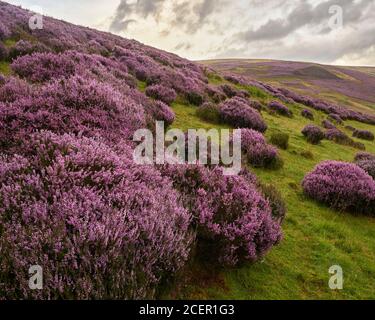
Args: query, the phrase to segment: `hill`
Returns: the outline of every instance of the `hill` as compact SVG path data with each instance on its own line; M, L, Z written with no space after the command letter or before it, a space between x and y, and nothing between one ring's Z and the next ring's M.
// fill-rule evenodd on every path
M210 62L199 64L128 39L44 17L42 30L29 30L28 23L31 12L0 2L0 299L142 299L146 298L193 299L358 299L375 298L375 288L371 281L375 274L375 182L367 173L352 162L359 151L375 152L374 140L353 137L353 130L375 132L375 115L371 106L372 92L367 96L361 85L361 98L326 99L328 93L306 90L279 80L285 72L297 82L324 81L358 81L358 74L371 80L373 69L341 68L292 63L281 64L279 75L271 75L265 70L262 77L246 69L251 63L242 61ZM239 176L224 177L219 169L199 165L163 166L142 166L135 164L132 157L134 133L139 129L155 130L155 120L163 120L172 128L181 129L241 128L247 130L243 169ZM314 199L302 186L303 178L325 159L344 162L352 176L364 178L350 180L350 196L335 194L345 204L354 196L354 200L340 210L336 203ZM31 265L42 265L46 287L41 291L30 291L25 276ZM339 264L345 271L345 290L335 291L328 287L329 267ZM301 132L309 123L317 126L325 138L318 144L310 144ZM328 119L342 139L330 138L321 123ZM281 133L289 138L287 147L277 141ZM331 183L336 188L340 178Z

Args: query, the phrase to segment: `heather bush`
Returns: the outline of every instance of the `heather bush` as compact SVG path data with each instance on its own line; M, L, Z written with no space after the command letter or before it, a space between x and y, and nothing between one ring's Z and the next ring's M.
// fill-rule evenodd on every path
M173 89L159 85L153 85L151 86L146 88L146 92L145 90L146 95L154 99L159 100L169 105L175 100L177 96L175 91Z
M339 144L348 145L350 145L354 142L346 134L338 129L328 129L325 134L325 138L328 140L333 141Z
M271 144L272 144L280 148L285 150L288 149L289 143L289 135L285 133L274 133L273 135L272 133L270 140Z
M306 109L304 109L303 111L302 109L301 115L306 118L312 121L314 120L314 115L310 110Z
M11 33L8 27L1 22L0 23L0 40L4 40L9 37L10 37Z
M328 118L338 124L342 124L343 122L342 118L337 114L332 113L328 115Z
M76 138L70 135L59 136L46 132L32 136L24 145L23 156L1 157L0 183L0 239L1 257L0 261L1 279L0 290L6 299L136 299L153 298L156 287L163 279L181 268L188 257L190 244L192 239L189 231L190 215L182 206L170 182L151 167L133 165L132 152L124 146L116 152L104 144L87 138ZM31 265L43 265L43 290L30 290L25 275Z
M174 112L168 105L161 101L155 101L152 106L152 115L154 120L163 121L164 121L167 126L171 125L174 122L175 118L175 114Z
M353 127L349 125L345 126L346 129L353 132L356 131L356 128Z
M198 254L204 255L205 259L216 259L223 265L234 266L246 261L255 261L264 255L269 249L281 240L281 231L279 223L272 218L272 210L269 203L256 188L255 184L256 178L249 173L236 176L224 176L221 169L217 167L212 170L201 166L167 166L162 169L163 174L173 179L175 188L180 191L185 207L191 210L197 230L198 248Z
M369 131L365 130L355 130L353 133L353 137L355 137L363 140L374 141L375 139L375 137L373 133Z
M267 126L261 116L259 112L254 109L250 107L245 103L238 99L233 98L226 101L219 106L220 117L223 122L233 126L237 128L246 128L253 129L260 132L264 132L267 130Z
M249 162L252 166L256 167L277 168L281 164L279 155L277 149L271 145L267 144L266 140L262 134L254 130L250 129L241 129L241 144L242 150Z
M330 130L331 129L336 129L336 127L333 123L326 119L327 120L323 120L322 122L322 126L326 129Z
M0 88L0 103L3 102L13 102L18 99L22 97L26 97L30 95L32 90L28 83L18 78L12 77L8 77L10 78L4 79L4 82Z
M132 100L130 96L125 96L108 85L99 83L94 80L85 79L77 76L67 79L56 80L40 88L28 97L20 98L11 104L0 104L0 120L3 125L0 128L0 146L5 147L17 146L28 135L37 130L49 130L59 134L68 132L92 137L100 136L113 143L123 139L130 138L133 132L137 129L145 127L145 119L143 107Z
M220 115L218 107L214 104L212 103L206 102L199 107L196 112L199 117L204 120L207 121L214 123L216 123L220 121Z
M39 42L37 43L32 43L28 41L24 40L19 40L15 45L10 48L9 53L9 58L12 60L22 56L28 55L39 52L46 52L50 51L50 49L44 45Z
M286 216L287 210L286 204L281 194L277 188L274 185L270 184L264 184L260 183L260 189L262 192L264 196L269 202L271 207L273 218L276 221L280 224L282 224Z
M325 136L323 131L317 126L311 124L306 126L305 126L303 130L302 129L302 134L306 137L308 142L312 144L318 144L323 140Z
M325 161L318 165L311 173L307 174L302 184L305 193L310 197L326 204L338 210L349 211L359 214L359 213L375 215L375 181L362 169L355 164L333 161Z
M355 157L355 161L357 162L365 160L375 160L375 155L370 153L364 152L361 152L357 153Z
M207 95L211 98L214 103L219 103L225 100L226 99L226 95L218 88L215 87L211 85L208 85L205 91L206 91Z
M251 99L248 103L251 108L252 106L252 108L257 110L260 111L263 109L262 105L259 101Z
M286 116L288 117L292 117L293 113L289 110L290 109L281 103L277 101L272 101L268 104L268 108L273 111L280 115Z
M220 88L228 98L232 98L238 95L239 91L234 87L230 85L224 84L225 85L221 85Z
M363 160L356 162L357 165L365 171L374 179L375 179L375 159L371 160Z
M363 150L364 151L366 150L366 146L362 143L361 142L351 141L350 146L359 150Z

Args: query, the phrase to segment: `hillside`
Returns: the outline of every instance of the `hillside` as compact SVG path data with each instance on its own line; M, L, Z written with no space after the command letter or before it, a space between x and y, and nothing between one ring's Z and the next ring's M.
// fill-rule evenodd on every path
M215 61L199 64L127 39L45 17L43 30L30 30L27 24L32 12L0 2L0 299L146 299L356 299L375 298L375 287L372 282L375 275L375 181L365 170L352 163L359 152L375 153L374 139L361 139L353 135L353 130L375 133L373 70L369 68L344 68L292 63L281 64L278 71L264 66L267 62ZM240 128L258 141L245 145L243 171L239 176L223 177L220 168L184 164L179 167L136 165L132 159L133 135L139 129L155 130L156 119L185 132L189 129ZM343 203L341 207L327 201L318 201L302 187L303 178L325 159L345 162L350 171L348 193L335 194ZM30 292L24 277L30 265L43 265L45 290ZM329 269L333 264L342 266L345 276L345 290L333 291L328 287ZM308 124L315 124L322 132L321 143L310 144L301 132ZM331 138L321 123L328 118L342 139ZM272 138L281 133L289 137L288 146L282 146ZM303 116L303 111L313 116L309 119Z
M369 112L375 112L375 68L367 67L351 67L320 65L312 63L263 60L234 60L214 60L203 62L217 70L223 72L233 72L237 74L247 76L278 86L285 87L297 92L314 97L321 97L333 102L346 105L360 111Z

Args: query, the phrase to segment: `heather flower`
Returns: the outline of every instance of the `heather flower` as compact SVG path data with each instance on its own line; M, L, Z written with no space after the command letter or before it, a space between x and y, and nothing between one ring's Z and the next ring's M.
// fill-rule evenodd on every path
M0 40L4 40L9 37L10 37L11 33L8 27L6 26L1 22L0 23Z
M364 152L361 152L357 153L355 157L355 161L357 162L365 160L375 160L375 155L370 153Z
M302 129L302 134L306 137L308 142L312 144L318 144L323 140L325 136L323 131L317 126L311 124L306 126L305 126L303 130Z
M356 162L357 165L365 171L374 179L375 179L375 159L371 160L363 160Z
M355 137L363 140L374 141L375 139L375 137L373 133L369 131L365 130L355 130L353 133L353 137Z
M269 203L256 188L254 175L247 173L237 176L223 176L221 169L217 167L211 170L202 166L169 166L162 168L162 172L173 180L175 188L180 191L184 205L191 210L197 230L197 234L199 254L204 254L207 259L207 251L210 257L218 260L221 264L233 266L246 261L254 261L260 258L273 246L281 240L281 231L279 223L272 218L272 210Z
M0 245L1 251L0 268L2 275L0 289L5 299L135 299L154 298L155 289L162 280L180 269L188 258L192 237L189 229L190 215L181 205L178 194L173 190L171 182L151 167L132 164L132 151L123 145L117 152L102 143L86 138L76 138L70 135L59 136L43 131L26 140L20 156L0 157ZM32 265L41 265L43 269L43 290L30 290L28 286L27 270Z
M164 121L167 126L171 125L174 122L175 118L175 114L174 112L168 105L161 101L155 101L153 104L152 111L152 115L154 120L160 121Z
M288 107L287 107L281 103L277 101L272 101L268 104L268 108L273 111L274 111L279 114L285 116L290 117L293 115L291 111L290 111Z
M267 127L259 112L252 108L248 106L248 104L241 101L240 99L233 98L226 101L219 106L220 117L223 122L231 125L237 128L246 128L253 129L260 132L266 132Z
M304 109L303 111L302 109L301 115L306 118L313 121L314 119L314 115L310 110L306 109Z
M328 118L333 121L337 123L338 124L342 124L343 122L342 118L337 114L332 113L328 115Z
M232 98L238 95L239 93L239 91L237 89L230 85L224 84L225 85L221 85L220 88L225 94L228 98Z
M167 104L171 104L176 98L177 97L176 93L173 89L159 85L152 85L154 86L147 87L146 92L145 90L146 95L153 98L154 99L159 100Z
M318 165L311 173L307 174L302 184L305 193L310 197L326 204L336 209L345 211L346 210L357 214L362 213L371 215L375 215L375 181L362 169L355 164L333 161L325 161Z
M352 144L353 141L343 132L337 129L331 129L326 131L325 136L326 139L329 140L333 141L339 144L348 145Z

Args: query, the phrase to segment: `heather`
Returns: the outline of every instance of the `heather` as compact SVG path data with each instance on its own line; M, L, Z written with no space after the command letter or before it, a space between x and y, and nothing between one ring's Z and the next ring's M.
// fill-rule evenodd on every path
M277 149L271 145L267 144L265 137L260 133L254 130L250 129L241 129L241 142L242 150L246 158L251 165L255 167L262 167L269 168L277 166L279 159L279 155Z
M375 139L375 137L373 133L369 131L365 130L355 130L353 133L353 137L355 137L363 140L374 141Z
M310 110L306 109L304 109L303 111L302 109L301 115L306 118L313 121L314 119L314 115Z
M305 176L302 184L305 194L316 200L324 203L336 209L343 211L350 211L356 213L361 213L371 215L375 215L375 181L361 168L354 164L335 161L325 161L320 164L311 172Z
M326 119L322 121L322 126L326 129L330 130L331 129L336 129L336 126L330 121Z
M292 112L290 111L288 107L281 103L277 101L272 101L268 104L268 108L273 111L280 115L290 117L292 116Z
M176 98L177 97L176 92L172 89L165 87L161 85L153 85L149 87L148 86L145 92L147 96L148 96L154 99L159 100L167 104L171 104Z
M197 109L197 115L201 118L206 121L210 121L211 122L216 123L220 121L220 114L218 108L214 103L206 102Z
M185 207L190 208L196 226L199 254L205 253L207 259L215 259L221 264L227 266L237 265L246 261L254 261L262 257L270 248L281 240L281 230L278 222L273 220L271 207L269 203L256 188L255 177L248 173L237 176L223 176L221 168L210 169L200 166L167 166L162 169L163 175L169 176L173 180L175 188L181 193Z
M375 154L370 153L366 152L360 152L356 154L355 159L356 163L357 161L370 160L375 160Z
M302 129L302 134L306 137L307 141L312 144L319 144L325 137L324 132L317 126L311 124L306 126L305 126L303 130Z
M1 157L0 222L2 233L0 244L2 255L0 266L2 277L0 292L8 299L22 298L45 299L139 299L153 296L156 285L165 277L181 268L188 257L191 235L189 231L190 215L180 204L178 195L172 188L171 182L152 168L133 165L131 150L123 146L117 151L100 142L86 138L77 138L71 135L59 136L46 131L26 139L20 155ZM24 273L34 263L44 267L44 288L40 291L30 291Z
M221 121L225 123L229 124L237 128L246 128L253 129L260 132L266 132L267 126L262 118L261 114L256 110L252 108L246 103L241 99L232 98L226 101L219 106L219 110Z
M356 164L365 171L374 179L375 179L375 159L371 160L365 160L357 161Z

